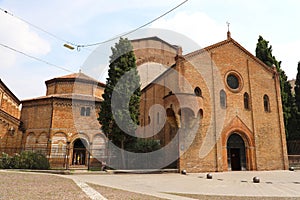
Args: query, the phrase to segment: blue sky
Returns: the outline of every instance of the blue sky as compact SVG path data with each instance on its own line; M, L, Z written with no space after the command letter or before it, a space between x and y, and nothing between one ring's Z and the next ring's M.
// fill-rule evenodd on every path
M103 41L121 33L131 30L149 21L182 2L182 0L147 1L135 0L113 0L109 1L99 0L62 0L42 1L26 0L22 1L16 0L1 0L0 8L5 9L16 17L0 12L0 43L67 69L73 72L78 72L81 67L85 73L87 59L95 48L109 53L109 45L81 49L80 51L71 51L63 47L64 42L48 35L17 19L19 17L65 40L79 44L88 44ZM250 1L230 0L190 0L181 7L147 27L171 30L182 34L196 42L199 46L203 47L226 39L227 26L225 22L230 21L230 30L233 38L248 50L254 54L258 36L262 35L273 47L273 54L277 59L282 61L282 66L289 78L295 78L297 71L297 64L300 59L300 29L299 25L300 15L298 11L300 4L299 0L288 0L284 1L274 0L254 0ZM49 79L71 73L29 58L0 46L0 56L1 78L6 84L21 100L45 95L46 91L44 82ZM185 47L182 40L170 41L170 43ZM100 78L99 74L87 74Z

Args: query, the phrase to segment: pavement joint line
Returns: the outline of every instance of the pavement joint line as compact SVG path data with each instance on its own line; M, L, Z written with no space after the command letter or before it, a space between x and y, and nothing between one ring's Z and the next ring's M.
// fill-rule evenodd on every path
M85 183L85 182L73 179L73 180L80 188L90 199L95 200L107 200L107 199L94 189Z

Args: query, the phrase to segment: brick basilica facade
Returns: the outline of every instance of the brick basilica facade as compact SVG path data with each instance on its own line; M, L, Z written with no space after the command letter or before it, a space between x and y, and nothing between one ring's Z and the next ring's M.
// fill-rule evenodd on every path
M21 102L20 101L13 93L4 83L0 78L0 149L4 148L3 149L3 151L7 153L14 152L17 150L11 148L19 147L22 142L22 133L20 125L21 125L20 118L20 106Z
M279 78L276 69L267 66L249 52L233 39L228 31L227 39L218 43L190 53L186 55L182 55L181 47L167 43L158 37L154 37L132 40L136 61L141 78L142 92L140 110L140 127L137 133L160 141L162 147L168 148L176 137L175 149L178 159L174 162L178 170L185 169L190 172L244 170L276 170L288 168L288 160L281 102ZM46 81L47 91L46 96L22 101L21 120L25 130L20 145L24 148L37 147L47 149L49 158L52 163L63 162L65 152L70 158L69 165L87 165L87 148L94 157L106 159L106 153L107 141L97 120L97 116L105 85L81 73L76 73ZM72 149L67 152L69 145Z

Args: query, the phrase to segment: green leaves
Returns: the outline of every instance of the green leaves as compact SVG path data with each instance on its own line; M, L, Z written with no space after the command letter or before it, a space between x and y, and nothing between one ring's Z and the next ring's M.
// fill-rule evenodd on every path
M102 95L104 100L101 103L100 111L98 119L102 126L102 129L106 136L117 146L121 148L127 149L137 140L133 135L138 124L139 112L139 106L141 93L140 88L140 78L137 71L136 60L133 52L133 48L129 40L127 39L120 38L119 42L115 44L115 46L111 48L112 52L110 59L109 71L104 94ZM112 96L118 100L112 104ZM130 116L131 121L126 118L126 116ZM128 98L128 105L124 99ZM117 84L120 82L121 80L121 84Z
M256 48L256 57L258 58L262 61L267 65L271 67L275 64L277 71L279 74L281 93L282 104L284 120L286 134L289 139L289 135L293 133L296 130L294 126L295 123L293 117L294 116L296 115L294 107L294 98L291 91L291 86L286 75L284 71L281 67L281 61L277 61L275 57L275 56L272 55L272 48L271 44L269 47L269 41L267 41L261 36L259 36L258 42Z

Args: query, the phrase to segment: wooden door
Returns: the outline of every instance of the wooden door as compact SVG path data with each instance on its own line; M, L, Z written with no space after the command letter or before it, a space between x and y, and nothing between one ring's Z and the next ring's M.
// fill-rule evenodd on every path
M231 148L230 150L231 166L231 170L233 171L237 171L241 170L241 164L240 149L238 148Z

